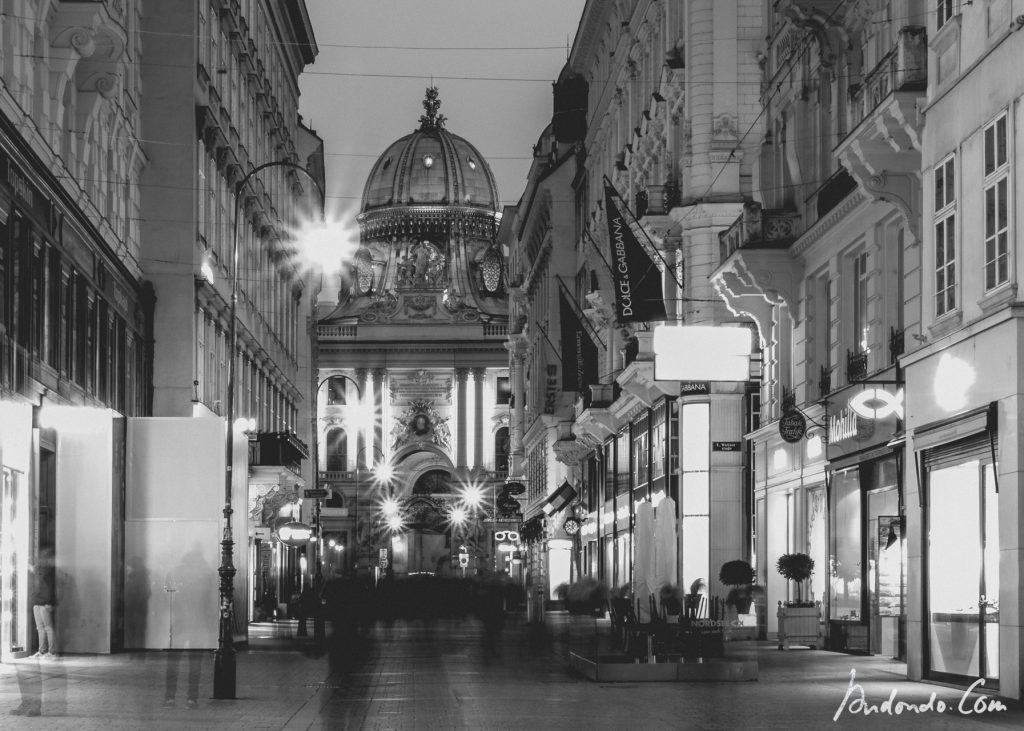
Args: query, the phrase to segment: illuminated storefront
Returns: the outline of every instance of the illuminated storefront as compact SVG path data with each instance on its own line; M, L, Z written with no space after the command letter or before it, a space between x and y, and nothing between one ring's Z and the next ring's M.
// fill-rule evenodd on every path
M908 482L908 506L921 506L908 514L912 562L922 566L922 582L911 584L910 607L922 617L917 628L909 633L909 676L968 685L981 677L987 687L1014 698L1021 668L1016 620L1000 610L1001 605L1019 602L1021 512L1015 508L1019 474L1008 455L1018 451L1020 398L1007 375L1007 359L1021 344L1019 321L1009 320L939 351L922 353L907 367L907 381L918 386L908 390L908 439L916 483Z
M30 405L0 400L0 462L2 466L2 484L0 488L0 661L6 661L28 654L31 607L28 603L28 559L30 547L29 494L29 469L31 453L32 409Z
M906 609L906 551L903 491L901 475L902 448L903 388L896 381L895 367L879 373L877 382L854 385L831 394L827 413L829 508L827 591L829 649L905 658Z

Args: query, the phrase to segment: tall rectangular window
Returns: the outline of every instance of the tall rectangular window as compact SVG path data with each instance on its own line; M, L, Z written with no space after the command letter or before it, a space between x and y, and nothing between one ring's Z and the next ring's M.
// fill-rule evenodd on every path
M935 313L938 317L955 310L957 277L956 268L956 211L955 158L951 156L936 167L934 175L935 217Z
M61 305L62 288L61 265L60 255L55 247L47 246L46 301L47 305L45 330L46 350L46 361L55 370L60 368L60 344L62 332Z
M811 328L813 360L812 365L814 370L809 374L811 378L817 380L821 397L826 396L831 389L830 379L825 376L831 373L832 368L831 351L831 320L832 316L831 299L831 279L827 270L814 278L813 303L813 313L811 321Z
M628 496L630 491L631 476L630 453L630 437L629 430L625 429L618 436L616 440L616 487L615 492L616 496L626 495L627 498L619 504L627 504Z
M854 348L855 352L866 353L870 348L870 329L868 313L868 257L867 252L860 252L853 257L853 326Z
M1007 134L1007 117L1005 113L984 129L984 202L985 220L984 224L985 250L984 280L986 292L1009 281L1008 171Z
M936 29L940 28L952 18L955 0L936 0Z
M615 465L614 440L610 440L604 444L603 459L603 463L605 471L605 476L603 486L603 498L605 502L609 502L613 501L615 492Z
M646 413L634 423L632 427L633 465L632 473L634 477L634 503L638 502L648 497L649 487L649 454L648 450L649 442L649 433L648 429L649 419Z

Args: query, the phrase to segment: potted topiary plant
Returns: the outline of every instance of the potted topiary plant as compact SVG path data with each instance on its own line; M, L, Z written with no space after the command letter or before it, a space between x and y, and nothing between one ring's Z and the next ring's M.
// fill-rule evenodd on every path
M788 649L790 642L820 648L822 644L822 635L820 625L820 603L802 600L802 585L813 573L815 564L813 559L805 553L793 553L780 556L776 564L777 571L785 578L796 583L796 601L778 602L778 637L779 649Z
M735 607L738 614L748 614L753 600L752 586L755 580L754 570L750 564L743 560L733 560L723 564L720 570L719 579L722 584L731 587L725 601L727 605Z
M787 579L796 583L796 601L790 604L794 606L803 606L808 605L813 606L813 602L802 602L802 590L803 582L810 578L814 571L815 562L810 556L804 553L792 553L783 555L778 558L776 566L778 573Z

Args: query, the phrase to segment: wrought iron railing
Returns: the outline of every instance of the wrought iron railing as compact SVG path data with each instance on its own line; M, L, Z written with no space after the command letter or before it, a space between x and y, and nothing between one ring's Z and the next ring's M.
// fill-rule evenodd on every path
M730 227L719 233L720 251L720 261L724 261L736 251L742 248L787 248L796 238L796 223L799 217L796 212L777 210L763 210L760 204L755 202L744 203L744 211Z
M866 118L894 91L924 89L927 83L927 43L926 28L919 26L907 26L900 29L895 45L864 78L864 82L859 85L851 85L849 110L850 122L848 129L852 131Z
M308 447L296 436L288 432L259 432L250 442L250 462L252 466L285 466L298 473L301 465L301 461L309 456Z
M825 366L820 366L820 375L818 384L820 398L825 398L832 391L831 380L831 369Z
M865 351L853 351L847 350L847 382L852 383L866 379L868 371L868 353Z
M904 340L904 330L891 327L890 330L889 344L890 364L896 364L898 359L904 352L905 345Z
M787 388L783 385L782 389L781 400L781 408L783 413L789 412L795 409L796 403L796 397L795 390Z

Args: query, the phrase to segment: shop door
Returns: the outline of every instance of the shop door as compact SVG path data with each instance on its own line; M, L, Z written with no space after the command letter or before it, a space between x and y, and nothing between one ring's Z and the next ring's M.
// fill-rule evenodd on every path
M998 686L999 596L998 563L999 554L998 500L992 464L975 459L957 464L932 467L929 471L928 516L928 634L929 668L931 676L956 682L969 682L977 677L987 679L987 687Z
M890 487L868 493L868 592L870 653L903 659L904 645L902 641L902 626L905 602L906 548L899 512L898 497L896 487Z

